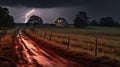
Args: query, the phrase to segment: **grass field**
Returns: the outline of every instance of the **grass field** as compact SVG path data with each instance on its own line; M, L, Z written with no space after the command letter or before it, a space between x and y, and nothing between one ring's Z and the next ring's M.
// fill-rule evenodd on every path
M8 30L0 30L0 66L3 67L9 67L14 66L14 51L13 38L15 30L16 29L12 29Z
M51 41L53 41L57 43L57 44L61 44L62 46L66 47L66 46L68 43L68 36L70 36L70 48L69 50L81 52L87 52L92 55L95 55L95 51L96 39L98 40L98 55L96 56L108 56L112 58L114 58L120 61L120 28L104 27L89 27L84 29L68 28L51 27L50 27L38 27L34 29L34 30L35 31L31 30L40 37L50 40L50 35L51 37ZM46 37L45 35L46 32ZM52 32L52 36L51 34Z

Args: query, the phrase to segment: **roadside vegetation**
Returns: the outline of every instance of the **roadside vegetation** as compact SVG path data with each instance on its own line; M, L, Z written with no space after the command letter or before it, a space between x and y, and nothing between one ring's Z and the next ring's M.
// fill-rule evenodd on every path
M0 66L3 67L14 67L15 66L14 57L14 47L13 38L15 30L16 29L10 29L8 30L0 30Z
M14 42L13 38L15 31L15 25L13 15L12 17L9 13L9 9L4 7L1 7L0 5L0 67L14 67L15 66L14 57L14 45L13 40Z
M50 48L48 49L53 49L54 53L55 51L63 55L68 57L69 55L69 58L74 58L74 57L76 58L77 56L77 60L75 61L81 62L80 59L84 59L82 60L85 61L89 63L89 60L91 62L95 62L99 61L98 64L100 63L107 64L108 61L108 65L110 65L115 62L116 64L117 62L117 60L120 61L120 44L119 46L120 42L119 43L120 39L120 31L119 33L120 28L104 27L89 27L85 29L68 28L51 27L39 27L35 28L30 30L31 29L26 29L25 31L31 36L33 36L33 34L36 38L41 39L45 41L47 41L48 44L52 43L54 44L50 47L54 47L55 48ZM98 53L96 57L93 55L95 55L95 51L96 39L98 40ZM70 36L70 45L68 50L67 48L68 40L68 36ZM108 60L109 56L112 59L117 59L115 60ZM44 43L43 48L45 45ZM70 53L67 55L65 54ZM48 45L46 46L51 46L49 45ZM52 32L52 37L51 34ZM119 62L117 63L120 64ZM87 59L88 61L86 61ZM51 39L50 37L51 36ZM95 61L96 60L98 61Z

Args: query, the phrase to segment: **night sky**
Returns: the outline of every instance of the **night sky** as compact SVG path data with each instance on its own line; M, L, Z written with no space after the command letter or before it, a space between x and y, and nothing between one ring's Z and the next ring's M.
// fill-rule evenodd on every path
M25 14L34 8L35 9L35 13L33 13L33 15L37 15L41 17L45 23L54 23L54 22L58 17L62 17L66 18L66 21L67 19L69 23L73 23L74 17L75 19L75 14L80 11L85 11L87 12L89 17L90 17L90 20L94 20L94 19L98 21L100 18L104 16L105 17L109 16L113 17L116 21L120 22L120 0L0 0L0 6L6 7L9 8L10 14L15 18L15 22L18 23L23 23L25 19Z

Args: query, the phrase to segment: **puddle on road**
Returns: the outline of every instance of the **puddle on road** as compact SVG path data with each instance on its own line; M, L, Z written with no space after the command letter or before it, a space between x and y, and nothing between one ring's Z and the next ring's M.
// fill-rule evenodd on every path
M20 57L19 62L17 65L17 67L76 67L71 65L73 64L74 66L74 64L70 62L70 61L56 55L54 55L54 56L48 53L35 44L31 39L26 36L22 35L22 34L20 31L19 34L17 36L17 43L18 43L15 48L16 48L16 52L18 56L19 59Z
M43 66L44 67L54 67L54 66L53 62L48 59L41 54L40 53L38 49L37 47L36 49L36 45L35 47L29 39L26 40L25 36L24 38L20 33L17 37L19 38L18 41L20 44L21 47L22 45L23 51L22 51L24 59L28 62L27 63L26 65L29 66L30 64L30 67L33 66L37 66L38 64ZM37 63L37 64L34 62L35 60ZM17 47L18 49L18 46ZM34 61L33 62L33 60L34 60Z

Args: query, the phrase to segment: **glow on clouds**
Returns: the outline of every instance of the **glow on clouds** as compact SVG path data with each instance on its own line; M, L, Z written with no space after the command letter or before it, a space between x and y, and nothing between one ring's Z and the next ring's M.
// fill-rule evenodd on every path
M28 21L28 17L32 14L35 13L35 9L30 10L27 14L26 12L24 24L25 23Z

